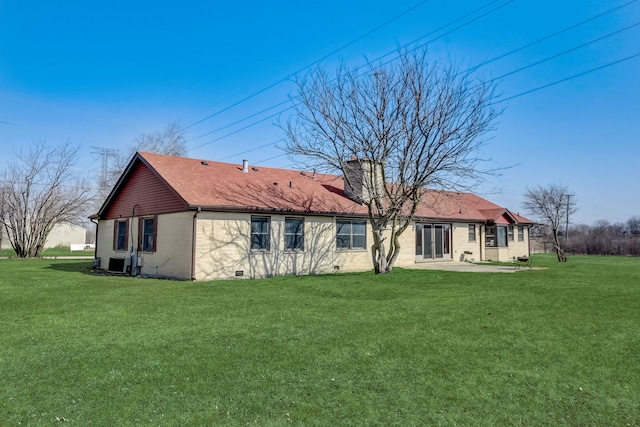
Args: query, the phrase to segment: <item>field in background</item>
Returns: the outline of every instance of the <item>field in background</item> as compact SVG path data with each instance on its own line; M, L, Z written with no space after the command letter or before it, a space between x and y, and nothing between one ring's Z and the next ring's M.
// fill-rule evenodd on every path
M90 261L0 259L0 310L3 324L0 339L0 425L41 425L63 420L73 424L114 425L333 425L567 425L640 425L640 262L639 258L573 257L565 265L553 261L553 255L535 255L534 264L549 268L505 274L396 270L391 275L375 276L371 273L199 283L89 275Z

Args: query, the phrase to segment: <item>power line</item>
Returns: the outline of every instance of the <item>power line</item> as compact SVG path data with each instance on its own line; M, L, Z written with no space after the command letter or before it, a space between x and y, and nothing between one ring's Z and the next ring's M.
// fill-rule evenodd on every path
M355 39L306 66L301 68L296 71L256 92L220 110L184 127L183 130L187 129L212 118L236 106L241 104L254 97L284 82L305 70L321 62L331 56L368 36L403 16L411 12L430 0L423 0L410 8L395 16Z
M483 62L465 71L470 72L488 64L545 41L613 12L638 1L639 0L632 0L621 5L607 10L578 23L572 25L535 41ZM400 49L405 48L462 20L484 9L499 0L494 0L420 37L400 47ZM206 133L191 140L192 141L201 137L206 136L240 123L289 102L289 100L286 100L236 121L230 124ZM509 3L509 1L464 24L451 30L450 31L419 46L417 48L424 46L454 31L479 19L489 13L493 12ZM250 126L260 123L269 118L274 117L292 108L290 107L259 121L255 122ZM397 50L382 55L371 62L379 61L390 55L397 53ZM197 147L198 148L236 133L234 132L223 137L217 138ZM524 68L531 67L539 63L536 63ZM498 78L502 78L510 74L506 74ZM511 74L522 70L517 70L510 73ZM542 61L553 59L548 58ZM356 71L362 68L358 67Z
M258 150L266 147L271 146L284 141L284 139L279 139L279 140L269 143L247 150L231 155L225 157L219 160L226 160L230 158Z
M255 165L263 163L268 161L271 160L282 157L286 155L287 155L287 153L283 153L283 154L278 155L265 159L252 163Z
M419 41L448 27L474 14L500 0L494 0L466 14L461 17L454 20L412 41L401 46L400 48L379 57L370 62L377 62L388 56L396 53L399 49L403 49L409 46L416 45L407 52L412 52L429 44L473 23L486 16L504 7L516 0L509 0L502 4L458 26L423 43L414 45ZM387 61L380 63L379 66L385 65L399 58L397 56ZM355 69L357 71L365 66L362 66Z
M281 102L266 108L253 114L248 116L229 124L213 130L198 136L184 142L187 143L192 142L203 137L220 131L235 125L266 112L275 108L282 105L286 104L290 102L290 100L285 100Z
M488 15L511 3L516 0L508 0L508 1L458 26L424 43L413 48L411 51L417 50L418 48L423 47L435 41ZM402 49L415 43L450 26L455 24L468 17L473 15L500 0L494 0L470 12L426 34L415 40L400 47ZM248 125L238 130L222 136L193 148L197 149L230 136L255 125L265 121L293 108L290 106L276 113ZM290 101L287 100L237 121L232 124L207 133L207 135L241 122L267 111L277 106L282 105ZM392 54L396 54L396 56L390 60L378 65L381 67L399 58L398 50L396 49L369 62L376 62ZM355 68L356 72L365 66ZM201 135L195 139L205 135Z
M618 64L637 57L640 57L640 53L639 53L620 59L586 71L570 76L545 85L520 93L496 102L494 104L502 103L512 99L520 97L543 89L568 81L602 69ZM285 154L277 156L271 158L260 161L260 163L266 161L279 157L283 156Z
M604 16L638 1L639 0L631 0L631 1L601 13L578 23L568 27L530 43L500 55L489 60L487 60L467 70L466 72L474 71L483 66L508 56L552 38L571 30Z
M571 80L602 69L612 66L617 64L640 56L640 53L638 53L603 65L568 77L521 93L512 96L496 102L497 103L501 103L522 96L547 88L566 81Z
M512 71L487 81L486 83L491 83L529 68L531 68L540 64L556 58L567 54L581 48L589 45L595 43L604 39L636 27L640 25L640 21L627 27L597 38L572 48L525 66Z
M279 115L284 112L294 107L289 107L287 108L269 116L268 116L250 124L236 130L211 140L193 148L195 150L203 147L210 144L221 140L238 133L249 128L254 126L271 118L273 118Z
M33 186L46 187L50 187L52 183L35 182L29 181L7 180L0 180L0 184L17 185ZM81 185L59 184L54 187L61 188L69 188L73 189L80 188L90 190L97 190L100 188L88 185Z
M502 58L568 31L586 23L633 3L638 0L633 0L620 6L608 10L543 38L527 44L521 47L484 62L467 71L471 71L489 63ZM595 39L570 49L505 74L489 81L490 82L500 79L558 57L569 53L580 48L640 25L640 22ZM581 73L569 77L522 93L497 102L503 102L566 81L632 58L638 55L636 55ZM426 45L481 18L513 1L511 0L449 31L414 48L414 50ZM229 134L220 137L196 147L200 148L205 145L218 141L278 115L292 108L292 106L282 110L277 113L250 124ZM284 101L238 121L233 124L236 124L255 116L288 102ZM430 33L428 34L432 34L451 25L451 22ZM381 56L373 62L377 61L396 52L394 51ZM469 16L481 9L481 8L465 15L465 17ZM381 66L396 59L396 57L380 65ZM464 18L460 18L452 22L458 22ZM423 36L415 41L422 39L427 36ZM412 43L403 45L404 48Z

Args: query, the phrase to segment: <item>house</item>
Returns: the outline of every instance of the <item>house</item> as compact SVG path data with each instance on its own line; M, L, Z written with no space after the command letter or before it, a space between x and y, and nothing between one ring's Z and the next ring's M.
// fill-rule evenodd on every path
M345 181L339 176L292 170L249 166L245 160L241 165L146 153L136 153L93 220L97 222L96 264L103 269L142 275L197 280L263 277L368 270L372 268L370 249L371 237L366 208L345 195ZM428 191L411 226L400 236L401 250L395 266L410 267L421 262L456 260L511 260L515 257L529 255L529 230L531 221L474 194L436 191Z
M84 227L65 222L56 224L48 235L44 245L44 249L58 247L70 247L73 245L81 245L84 247L87 231ZM5 227L0 227L0 249L4 249L11 248L11 244L4 228Z

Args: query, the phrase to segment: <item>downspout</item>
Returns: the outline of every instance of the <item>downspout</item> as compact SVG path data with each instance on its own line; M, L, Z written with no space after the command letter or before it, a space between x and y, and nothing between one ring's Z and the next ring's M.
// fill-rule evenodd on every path
M197 219L198 215L201 211L201 207L198 207L193 217L192 226L192 243L191 266L191 280L195 281L196 279L195 271L196 267L196 245L197 223Z
M98 248L99 248L98 244L99 228L99 224L98 222L94 222L94 218L89 218L91 222L95 224L96 225L95 238L95 245L94 256L93 267L96 268L101 268L98 255Z
M483 231L484 226L485 228L485 224L480 224L480 243L479 247L480 257L479 261L484 261L483 252L484 243L483 245L483 238L486 242L486 236L484 232Z
M133 219L135 216L135 210L138 205L136 202L133 207L130 219L129 232L129 233L131 237L131 245L130 252L133 252L134 247L133 224Z
M138 205L136 202L133 207L130 221L129 232L131 236L130 262L130 276L137 276L138 252L139 248L135 248L134 242L133 229L135 214L135 210ZM138 229L138 234L140 234L140 229Z

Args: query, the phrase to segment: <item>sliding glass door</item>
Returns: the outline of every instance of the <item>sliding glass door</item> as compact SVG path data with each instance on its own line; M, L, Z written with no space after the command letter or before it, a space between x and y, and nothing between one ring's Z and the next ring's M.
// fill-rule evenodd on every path
M447 224L416 224L415 228L416 238L416 260L435 259L451 259L451 225Z

